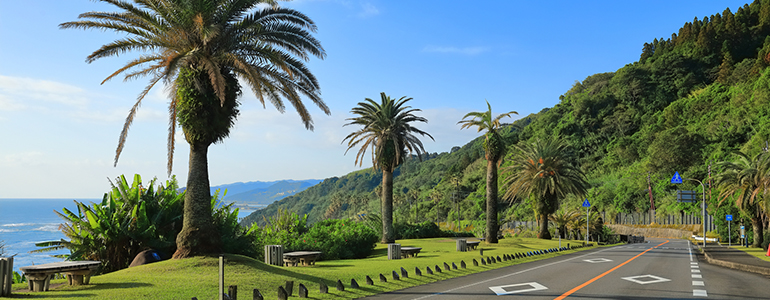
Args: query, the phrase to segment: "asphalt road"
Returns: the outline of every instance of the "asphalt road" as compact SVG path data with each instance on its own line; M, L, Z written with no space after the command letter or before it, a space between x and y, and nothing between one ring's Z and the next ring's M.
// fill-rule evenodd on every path
M684 240L649 239L646 243L625 245L584 251L539 261L521 264L397 291L370 296L364 299L497 299L502 296L523 299L690 299L696 298L721 299L770 299L770 279L763 276L710 265L692 249L689 242Z

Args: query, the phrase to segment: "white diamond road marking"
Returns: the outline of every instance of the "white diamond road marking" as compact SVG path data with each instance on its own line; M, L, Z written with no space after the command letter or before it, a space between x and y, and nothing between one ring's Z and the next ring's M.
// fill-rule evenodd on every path
M701 279L702 277L702 275L698 274L693 274L691 275L693 279L694 278Z
M604 258L594 258L596 259L591 259L583 260L590 263L598 263L607 262L611 262L612 260Z
M693 296L706 297L708 296L706 290L693 290Z
M695 286L705 286L704 282L702 281L692 281L692 285Z
M536 282L528 282L530 283L525 283L509 285L502 286L488 287L499 296L502 295L507 295L511 294L529 292L548 289L548 288ZM519 287L521 286L529 286L530 288L515 290L509 291L504 288Z
M659 283L664 282L670 281L672 280L652 275L639 275L641 276L624 277L620 278L622 279L641 284ZM643 280L643 278L648 278L652 280Z

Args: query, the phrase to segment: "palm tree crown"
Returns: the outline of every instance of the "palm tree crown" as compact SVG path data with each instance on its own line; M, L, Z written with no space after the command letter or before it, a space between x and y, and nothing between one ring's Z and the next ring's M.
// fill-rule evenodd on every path
M734 153L738 156L737 160L730 162L725 162L718 164L726 170L716 177L716 185L720 187L721 191L719 197L720 204L729 199L733 199L736 207L749 216L754 230L754 247L761 245L763 238L760 212L764 205L765 210L769 203L765 197L765 192L769 186L768 181L770 177L770 156L766 152L762 152L751 158L746 154L739 151Z
M570 161L568 154L569 150L566 144L560 140L538 141L534 143L514 146L517 150L511 159L513 163L502 171L507 175L503 184L506 189L504 197L512 201L516 197L534 197L536 211L540 214L541 230L539 237L544 238L551 238L547 230L548 216L556 211L559 206L559 199L569 194L584 195L589 187L582 170Z
M515 111L511 111L499 115L492 119L492 113L491 106L487 100L488 111L484 112L471 112L465 115L462 120L457 123L462 124L461 129L470 128L476 125L478 133L479 132L486 130L484 146L486 160L492 160L498 164L505 153L506 147L502 139L497 131L502 127L500 121L502 118L509 117L513 114L519 114Z
M384 93L381 93L381 102L378 103L371 99L367 98L350 111L358 117L348 118L349 123L344 126L361 124L362 128L346 136L343 141L348 141L348 151L358 145L362 144L357 154L355 164L361 166L367 149L371 148L373 166L377 169L392 171L403 162L407 153L415 152L419 158L425 151L422 143L414 133L434 139L430 134L412 126L411 122L423 122L427 123L427 119L413 114L422 110L404 105L413 98L402 97L397 100L392 99Z
M98 0L119 7L122 12L89 12L79 15L80 21L62 23L59 28L72 28L111 30L128 35L99 48L86 58L89 63L101 58L137 51L144 53L107 77L102 83L122 74L126 80L149 76L150 82L139 95L127 118L120 136L115 158L116 165L123 148L129 129L143 98L162 79L170 90L171 101L169 105L168 170L170 175L173 159L174 137L179 107L177 77L182 69L192 69L203 74L195 84L198 90L210 89L224 107L229 79L239 78L249 86L264 106L267 99L281 112L285 111L284 98L296 109L307 129L313 129L313 123L309 113L301 101L301 96L307 97L328 115L330 110L321 99L318 81L304 64L312 56L325 58L325 51L310 33L316 30L315 24L306 15L291 9L278 7L274 0L136 0L132 2L116 0ZM258 5L270 5L259 10Z

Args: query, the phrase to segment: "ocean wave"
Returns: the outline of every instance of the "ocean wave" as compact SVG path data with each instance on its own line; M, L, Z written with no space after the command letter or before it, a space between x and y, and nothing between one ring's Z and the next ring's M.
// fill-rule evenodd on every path
M37 225L34 223L12 223L8 224L4 224L0 225L0 226L9 227L15 227L28 226L32 226Z
M0 233L6 233L17 232L20 230L12 229L4 229L0 228Z
M49 224L33 229L36 231L40 231L55 232L59 231L59 224Z

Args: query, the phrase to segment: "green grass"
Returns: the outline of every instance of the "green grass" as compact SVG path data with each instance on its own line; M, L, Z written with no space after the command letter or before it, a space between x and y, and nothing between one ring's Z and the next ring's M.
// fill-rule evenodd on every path
M770 262L770 257L766 256L765 256L767 252L765 251L761 248L749 248L741 246L732 246L729 248L731 248L743 251L762 260Z
M409 287L512 265L552 257L585 249L572 250L474 267L471 259L480 259L479 251L457 252L454 239L436 238L398 241L403 247L412 246L424 248L417 257L398 260L387 260L387 245L377 245L373 255L366 259L321 261L310 267L276 267L244 256L225 255L225 286L238 285L239 299L251 299L253 289L258 288L266 299L277 299L277 288L289 280L295 281L293 296L297 296L298 284L302 283L308 288L310 299L325 299L356 298ZM216 299L218 286L218 258L206 257L196 257L182 260L169 260L92 277L90 286L59 286L47 292L14 292L14 298L66 299L178 299ZM481 244L485 257L558 247L558 241L523 238L505 238L496 245ZM439 266L443 269L444 261L451 266L452 262L457 263L458 269L427 275L425 268ZM409 277L394 281L391 276L392 271L400 272L401 266L409 272ZM329 287L329 294L319 294L319 282L325 282ZM345 291L337 291L335 287L338 279L345 285ZM351 279L355 279L361 286L357 289L350 289ZM366 285L365 278L368 274L375 282L374 286ZM380 272L388 278L387 284L379 282ZM562 246L567 246L567 242L577 246L581 241L562 241ZM419 267L424 276L414 274L414 267ZM467 269L459 269L461 259L468 265ZM23 284L14 284L14 289L21 289L27 286ZM55 279L52 284L63 282Z

